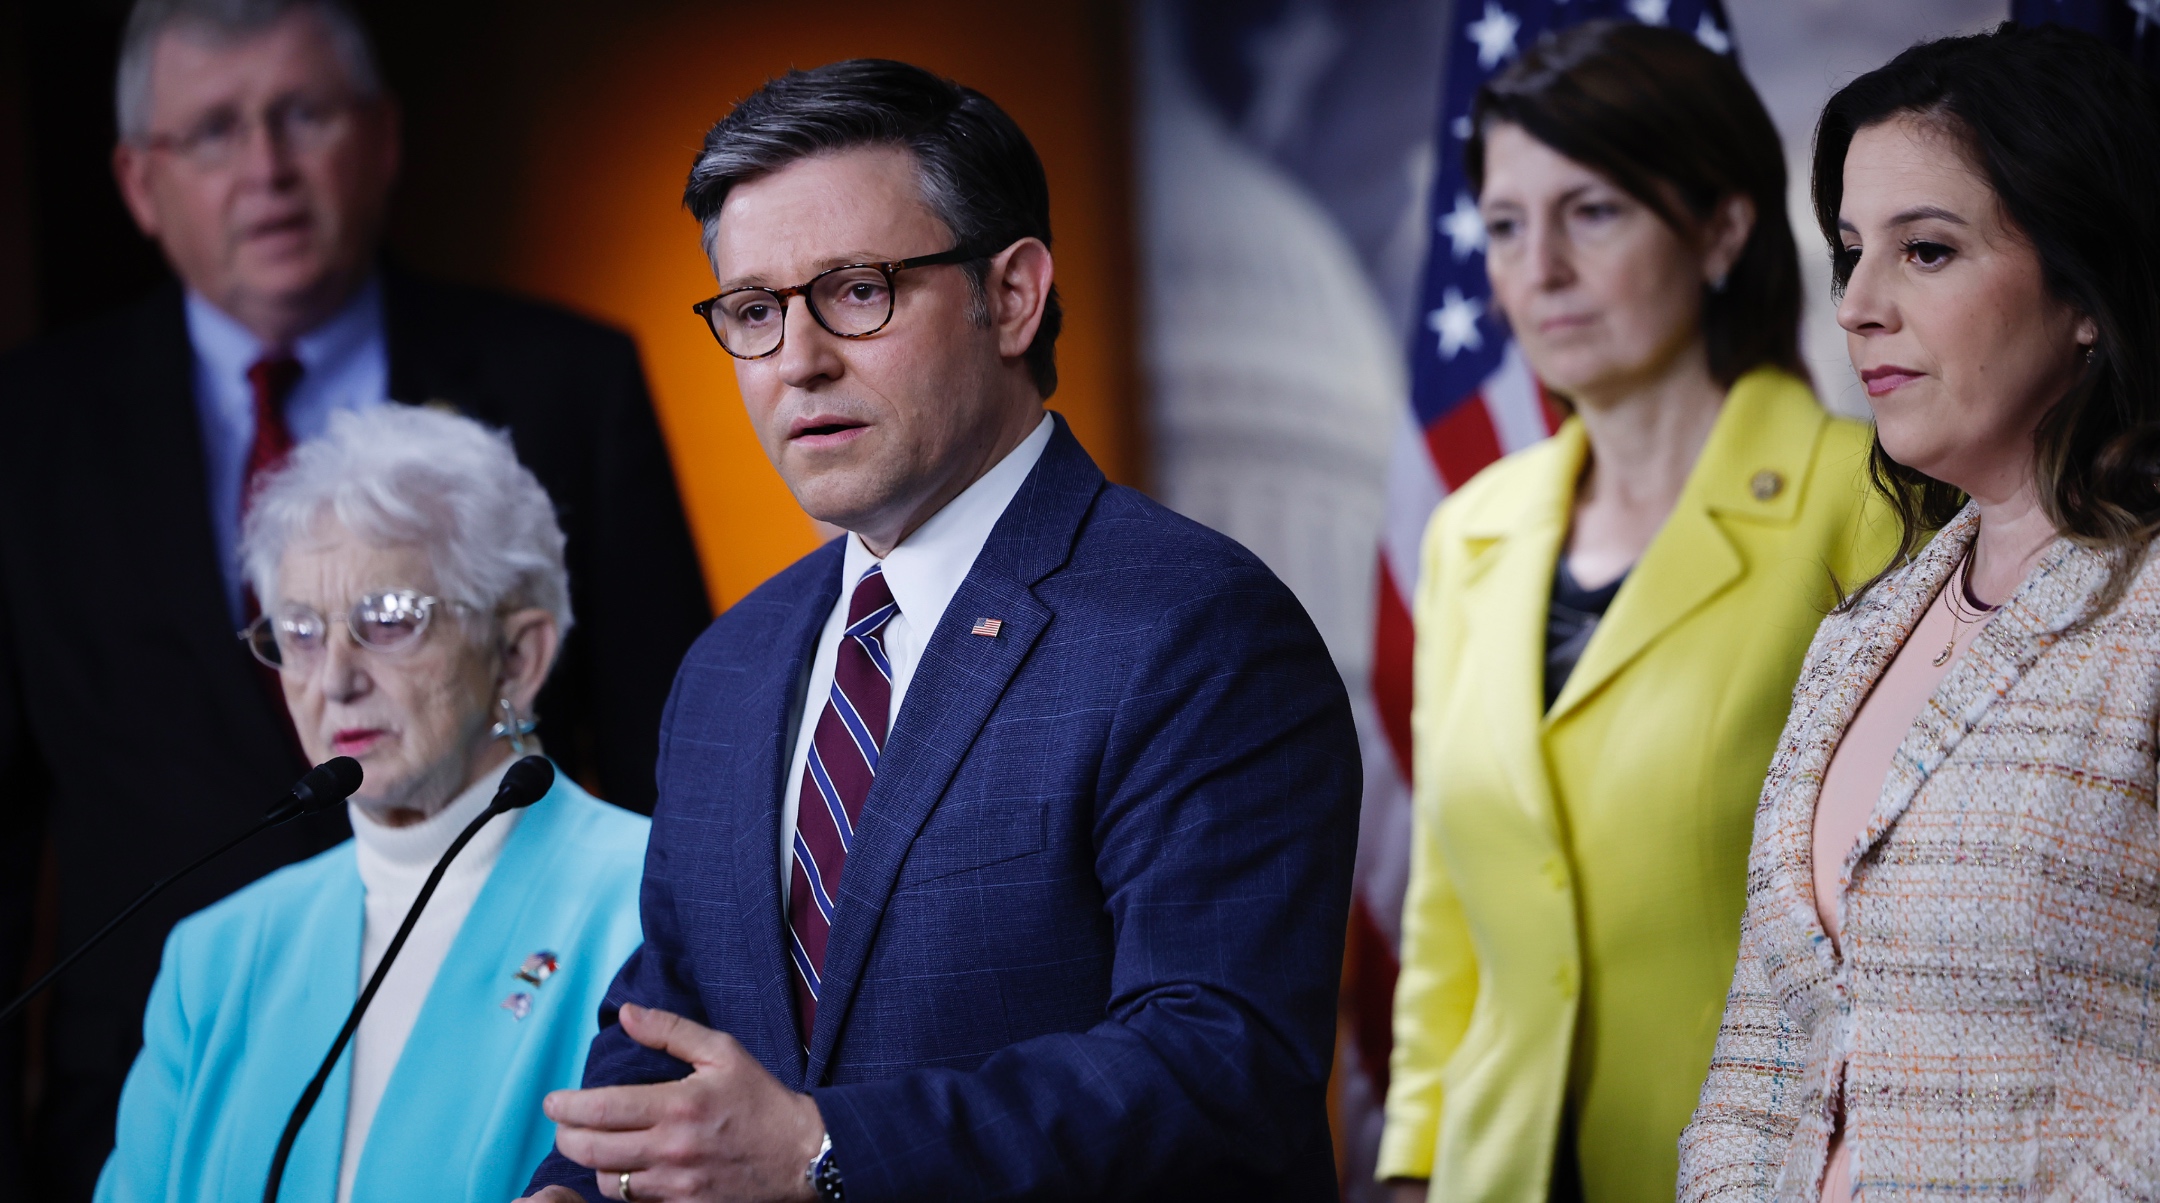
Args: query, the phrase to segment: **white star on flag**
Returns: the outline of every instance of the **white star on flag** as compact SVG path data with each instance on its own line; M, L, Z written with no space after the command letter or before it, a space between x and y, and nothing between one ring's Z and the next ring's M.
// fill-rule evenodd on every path
M1476 205L1466 193L1459 193L1454 209L1440 218L1439 227L1448 239L1453 257L1458 260L1466 259L1470 254L1483 251L1486 245L1486 229Z
M1465 34L1478 45L1478 65L1487 70L1492 69L1503 59L1516 53L1515 37L1521 26L1520 20L1492 0L1487 0L1482 17L1465 27Z
M1664 25L1667 19L1669 0L1629 0L1628 9L1642 23L1652 25Z
M1477 350L1482 347L1482 336L1477 324L1485 309L1483 302L1470 298L1465 298L1456 287L1448 287L1443 294L1442 307L1428 314L1427 323L1439 338L1439 351L1442 358L1451 360L1464 349Z
M1693 35L1701 45L1720 55L1729 54L1731 47L1731 39L1728 33L1719 28L1708 14L1700 15ZM2146 2L2160 4L2160 0L2148 0Z

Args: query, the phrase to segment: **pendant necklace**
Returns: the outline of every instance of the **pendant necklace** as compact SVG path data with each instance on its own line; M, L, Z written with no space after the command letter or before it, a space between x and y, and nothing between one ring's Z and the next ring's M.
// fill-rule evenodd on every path
M1955 592L1946 594L1945 602L1952 621L1952 630L1948 641L1932 661L1933 666L1939 668L1945 666L1955 654L1958 639L1966 622L1979 623L1998 607L1983 603L1975 596L1971 584L1973 550L1969 546L1955 574Z

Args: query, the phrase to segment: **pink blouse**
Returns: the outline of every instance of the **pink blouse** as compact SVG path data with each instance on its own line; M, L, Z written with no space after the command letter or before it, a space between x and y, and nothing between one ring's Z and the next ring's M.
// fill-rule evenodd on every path
M1954 573L1910 634L1853 719L1828 764L1817 803L1812 848L1815 905L1823 927L1835 942L1840 932L1846 861L1857 845L1878 801L1895 753L1928 700L1987 622L1988 613L1978 613L1961 597L1954 616L1950 598L1963 592L1962 576ZM1826 1203L1841 1203L1858 1197L1851 1183L1851 1148L1840 1131L1834 1135L1820 1198Z

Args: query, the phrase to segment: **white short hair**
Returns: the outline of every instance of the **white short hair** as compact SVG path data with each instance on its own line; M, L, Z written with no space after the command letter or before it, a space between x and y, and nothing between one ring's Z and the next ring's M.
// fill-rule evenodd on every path
M230 42L264 32L293 12L308 11L320 17L349 76L348 82L361 97L372 98L382 93L382 83L366 27L344 0L137 0L126 21L115 78L115 112L122 139L138 143L149 135L152 65L156 45L164 33L172 29L219 42Z
M490 616L507 609L540 608L552 614L562 635L573 625L563 535L548 495L532 472L518 461L508 436L461 415L392 403L370 409L336 413L325 433L296 446L287 463L265 482L248 506L239 550L246 576L261 599L279 599L278 569L288 548L315 535L325 519L333 519L354 536L376 546L420 546L428 555L440 597Z

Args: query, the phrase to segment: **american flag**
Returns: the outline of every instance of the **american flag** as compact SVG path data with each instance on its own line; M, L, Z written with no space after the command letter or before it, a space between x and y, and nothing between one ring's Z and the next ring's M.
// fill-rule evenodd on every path
M1678 28L1719 53L1732 53L1729 25L1718 0L1456 0L1436 132L1439 167L1430 200L1431 247L1423 277L1419 321L1411 346L1411 394L1391 458L1380 558L1373 688L1375 705L1393 754L1395 774L1368 791L1345 975L1343 1062L1338 1094L1351 1198L1366 1195L1387 1084L1393 988L1399 962L1400 918L1408 865L1412 629L1410 605L1417 584L1419 543L1427 521L1443 497L1489 463L1550 434L1558 419L1491 301L1483 258L1484 230L1462 163L1476 90L1547 31L1593 19L1617 19Z

